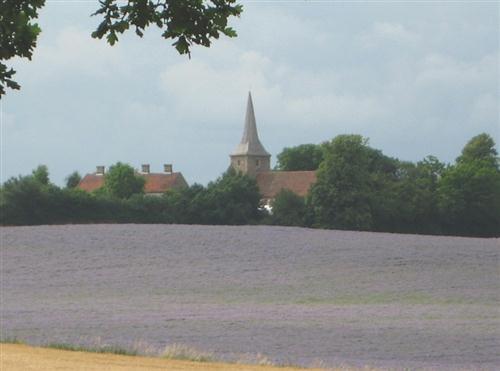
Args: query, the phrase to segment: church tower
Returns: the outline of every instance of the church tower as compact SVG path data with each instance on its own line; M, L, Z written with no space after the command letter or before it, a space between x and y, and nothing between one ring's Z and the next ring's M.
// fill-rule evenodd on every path
M270 159L271 155L265 150L258 137L255 117L251 95L249 91L243 136L240 143L230 156L231 160L231 165L235 170L254 177L260 172L265 172L270 170Z

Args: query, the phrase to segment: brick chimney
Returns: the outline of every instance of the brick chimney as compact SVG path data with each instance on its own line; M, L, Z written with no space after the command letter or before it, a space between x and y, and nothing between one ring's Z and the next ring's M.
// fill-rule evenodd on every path
M169 174L173 173L173 168L172 164L164 164L164 171L165 173L169 173Z
M141 172L145 174L149 174L150 172L150 165L148 164L142 164L141 167Z
M105 166L103 166L99 165L101 166L96 166L96 175L104 175L105 173Z

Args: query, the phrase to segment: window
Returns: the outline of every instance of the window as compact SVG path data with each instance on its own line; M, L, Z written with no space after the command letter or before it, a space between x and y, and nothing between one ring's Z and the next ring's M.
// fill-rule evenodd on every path
M256 166L259 167L260 167L260 160L256 160Z

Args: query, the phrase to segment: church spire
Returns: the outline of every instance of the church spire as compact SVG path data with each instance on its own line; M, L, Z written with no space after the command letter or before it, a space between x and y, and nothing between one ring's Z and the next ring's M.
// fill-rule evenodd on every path
M243 136L240 143L232 154L234 156L241 155L264 156L271 156L264 148L259 139L257 130L255 116L251 94L249 91L248 97L247 106Z

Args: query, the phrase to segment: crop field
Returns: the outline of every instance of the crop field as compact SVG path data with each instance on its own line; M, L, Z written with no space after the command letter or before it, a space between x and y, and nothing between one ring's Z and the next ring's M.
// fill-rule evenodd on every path
M96 343L130 348L139 347L144 353L178 343L213 353L220 359L232 361L261 354L278 364L391 367L420 367L440 369L500 369L500 290L499 239L456 238L258 226L110 225L1 227L2 338L20 339L34 345L52 343L87 344Z

